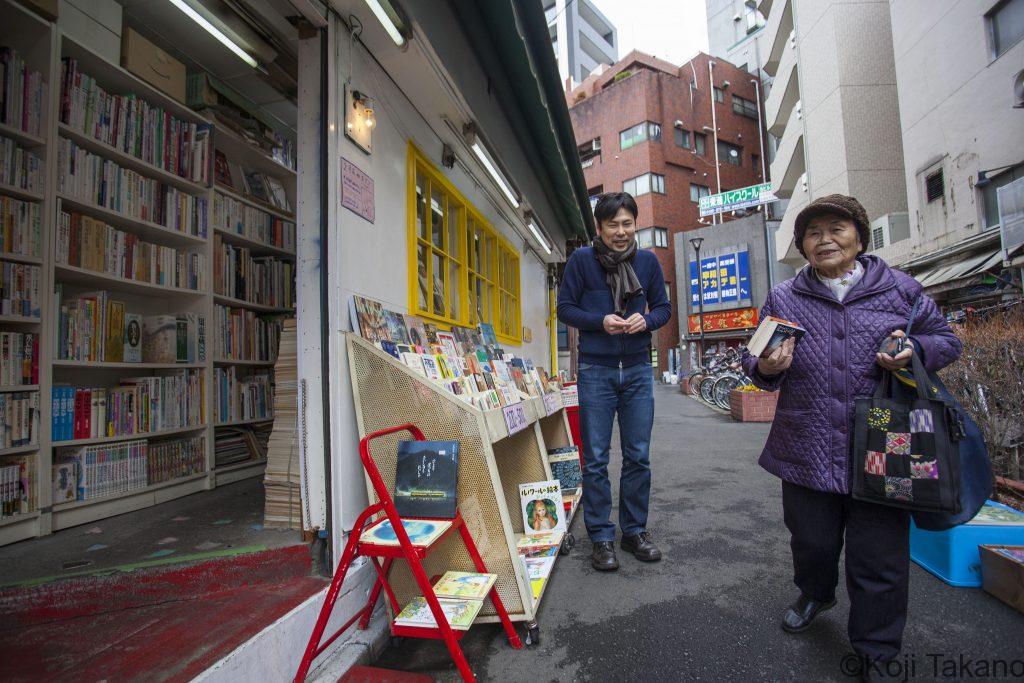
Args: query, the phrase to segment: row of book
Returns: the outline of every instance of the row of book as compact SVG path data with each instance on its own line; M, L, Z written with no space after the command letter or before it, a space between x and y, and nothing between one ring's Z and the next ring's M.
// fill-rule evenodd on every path
M42 159L32 151L24 149L12 139L0 136L0 184L4 184L32 192L42 192L45 182Z
M205 196L195 196L120 166L114 162L92 153L66 138L61 138L57 144L58 158L58 192L62 193L135 219L152 222L178 232L201 237L207 236L207 200Z
M35 481L36 463L36 457L32 455L19 455L21 456L5 457L0 463L0 517L7 517L19 514L25 514L37 510Z
M295 222L287 221L229 196L215 192L213 204L213 224L214 228L289 251L295 251Z
M40 72L30 69L21 55L11 47L0 46L0 113L0 122L32 135L39 135L44 108L44 91L45 83Z
M215 293L245 301L273 307L290 308L295 306L295 263L268 256L252 257L250 249L227 244L220 235L214 234L214 279Z
M61 81L60 121L76 131L180 177L204 184L209 183L210 139L210 125L181 120L134 94L123 95L106 91L92 76L80 72L78 61L73 58L62 58Z
M258 314L247 309L228 307L217 304L215 308L214 316L215 328L215 358L220 359L262 361L276 361L281 331L281 322L279 318Z
M136 235L118 229L99 220L76 213L62 211L57 231L56 260L60 263L122 278L164 286L203 291L208 287L207 262L205 254L182 250L142 240Z
M168 376L151 376L122 378L116 387L76 387L60 384L52 386L52 437L54 441L122 436L197 426L205 422L203 399L204 380L201 371L184 370Z
M3 262L0 266L0 314L39 318L41 314L41 303L39 293L39 285L41 277L41 268L37 266L19 263Z
M38 383L39 357L39 335L34 333L0 332L0 386L32 385Z
M269 372L261 371L249 373L232 366L214 368L215 422L220 423L273 418L273 394Z
M12 392L0 394L0 448L10 448L38 444L39 428L40 403L38 390L27 392Z
M27 256L40 257L40 221L41 215L39 203L21 200L6 196L0 196L0 253L6 253Z
M221 467L242 462L261 460L267 456L267 443L269 439L272 423L253 425L243 425L216 429L214 454L216 467Z
M215 185L220 185L285 212L291 212L291 207L286 190L281 180L262 172L244 169L240 164L229 161L222 151L216 150L214 160L214 175Z
M153 441L148 444L147 480L150 485L203 472L206 468L206 436L195 436L187 438Z

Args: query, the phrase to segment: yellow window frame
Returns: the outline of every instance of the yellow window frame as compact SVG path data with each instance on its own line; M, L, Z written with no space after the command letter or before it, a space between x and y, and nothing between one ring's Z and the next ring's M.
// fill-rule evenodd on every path
M479 320L471 306L470 285L479 279L489 293L489 306L490 320L481 320L492 324L499 341L514 345L522 344L520 281L520 258L510 242L499 233L424 154L410 141L408 147L407 174L407 239L409 284L408 289L409 311L445 330L455 326L475 327ZM451 245L450 211L443 211L446 221L442 228L442 244L440 248L434 243L429 211L435 188L444 194L446 206L455 208L455 227L456 245ZM439 315L435 309L433 280L434 254L440 255L445 266L445 310ZM425 237L418 232L417 174L427 182L423 194L426 199L424 210ZM426 248L426 306L421 306L419 298L419 251ZM471 250L470 237L482 239L484 245L481 250L482 262L477 260ZM451 281L447 278L452 262L458 267L459 275L456 290L450 289ZM451 315L449 298L454 290L458 297L458 309L455 316Z

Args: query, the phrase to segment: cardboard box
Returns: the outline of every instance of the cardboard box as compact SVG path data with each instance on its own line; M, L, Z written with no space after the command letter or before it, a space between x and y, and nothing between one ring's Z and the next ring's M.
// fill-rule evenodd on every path
M176 60L132 29L126 27L122 37L122 49L121 66L176 100L184 104L186 100L187 74L185 65Z
M19 0L20 4L44 18L51 21L55 21L59 17L58 0Z
M982 569L982 589L1024 614L1024 562L1019 562L998 551L1005 549L1024 551L1024 546L979 546Z

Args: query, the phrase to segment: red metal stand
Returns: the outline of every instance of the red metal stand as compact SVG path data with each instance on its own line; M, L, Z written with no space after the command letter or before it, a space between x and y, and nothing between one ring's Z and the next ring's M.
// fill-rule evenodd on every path
M478 572L486 573L487 569L460 514L453 519L450 528L428 546L414 545L405 530L390 494L370 454L369 443L374 439L400 431L408 431L415 440L425 440L422 431L412 424L408 423L369 434L360 441L360 457L379 501L362 512L354 525L294 679L296 683L304 681L314 659L326 650L338 637L358 620L360 629L366 628L383 589L396 615L402 610L388 582L388 575L395 559L404 559L408 564L415 580L435 619L437 627L415 627L391 625L391 633L396 636L443 640L464 681L476 681L458 642L466 632L451 629L421 562L434 547L453 532L458 532ZM321 644L322 637L350 565L357 556L368 557L379 574L365 606ZM382 511L391 523L399 541L399 546L381 545L360 542L361 532L381 518L373 519ZM522 643L511 622L494 585L489 594L511 646L517 649L522 648ZM379 559L385 558L382 566Z

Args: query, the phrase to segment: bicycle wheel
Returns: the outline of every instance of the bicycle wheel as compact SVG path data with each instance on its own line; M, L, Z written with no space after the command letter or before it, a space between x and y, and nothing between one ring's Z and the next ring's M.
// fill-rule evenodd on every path
M689 393L695 397L700 397L700 383L704 376L702 372L697 372L690 377L688 381Z
M700 395L703 400L709 404L714 405L712 394L711 394L716 377L710 376L702 379L700 386Z
M727 375L717 380L714 384L712 393L716 404L726 410L730 408L729 401L729 395L732 390L740 386L740 379L731 375Z

